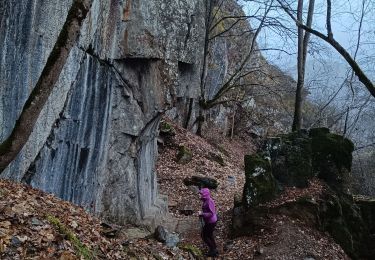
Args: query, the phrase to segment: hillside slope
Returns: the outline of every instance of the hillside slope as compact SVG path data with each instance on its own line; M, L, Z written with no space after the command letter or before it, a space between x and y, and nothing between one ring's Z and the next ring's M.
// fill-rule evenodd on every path
M175 134L166 139L159 149L159 158L157 166L158 180L160 192L168 195L170 214L164 225L172 231L173 228L181 232L179 247L169 248L154 239L149 230L140 227L118 226L103 222L89 215L81 208L30 187L2 180L0 182L0 259L180 259L195 259L187 248L198 248L197 252L206 250L200 238L200 227L196 217L201 205L196 190L183 185L183 178L196 174L209 176L218 180L220 186L212 193L217 205L220 220L216 233L217 240L222 259L349 259L338 245L327 235L316 230L307 224L283 215L272 213L272 207L302 197L307 194L318 197L324 187L316 179L308 189L286 189L280 197L269 204L270 211L263 230L251 237L230 238L230 228L234 194L241 193L244 182L243 171L243 155L252 151L252 146L241 140L228 140L211 130L206 140L194 135L172 124ZM176 153L181 144L192 150L193 157L191 161L183 165L176 162ZM224 160L224 167L212 159L212 154L221 155ZM187 216L181 213L186 208L194 214Z
M175 135L161 148L157 165L158 179L161 193L168 195L169 199L169 208L173 216L181 220L191 220L187 223L194 223L191 219L197 219L197 213L200 209L200 201L197 192L183 184L183 179L192 175L201 175L218 179L219 187L212 194L217 206L220 219L216 233L217 242L223 259L350 259L330 236L316 230L307 223L276 213L271 213L273 208L309 195L318 198L324 189L324 184L315 179L307 189L286 188L280 196L269 204L269 214L263 229L259 234L249 237L232 238L230 230L234 196L242 193L244 181L243 158L245 154L252 153L255 147L251 142L238 139L231 140L221 135L212 128L208 129L204 139L192 134L170 122L175 130ZM205 247L201 241L199 227L191 226L191 232L183 235L182 242L186 244L192 244L205 251ZM183 165L176 163L176 155L180 145L187 147L192 151L193 157L189 163ZM224 167L210 158L210 154L218 154L224 158ZM180 213L186 206L194 212L192 217Z

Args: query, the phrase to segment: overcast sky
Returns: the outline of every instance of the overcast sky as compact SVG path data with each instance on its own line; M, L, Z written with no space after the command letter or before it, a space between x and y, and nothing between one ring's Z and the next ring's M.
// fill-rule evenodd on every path
M332 15L332 23L333 33L336 40L353 54L355 50L358 34L359 21L362 7L362 0L333 0ZM357 59L367 72L373 75L375 74L375 4L375 0L366 0L366 14L363 22L360 48L358 54ZM292 40L286 41L272 30L264 28L258 40L258 44L263 48L272 48L283 49L291 53L296 53L296 36ZM313 55L309 57L310 61L314 59L332 61L340 63L346 66L345 62L334 49L329 46L316 37L312 37L312 42L316 43L314 49L310 49ZM283 69L292 73L295 71L296 56L287 54L279 51L266 51L262 53L268 60L274 63ZM317 29L325 33L326 0L316 0L313 28ZM248 14L252 14L261 6L253 2L242 2L244 10ZM269 14L275 17L279 17L290 21L289 23L292 27L293 24L283 11L276 11ZM253 27L257 26L255 21L251 21ZM305 1L305 9L307 9L308 1Z
M354 140L359 143L373 142L374 136L375 120L368 120L374 116L375 99L371 97L363 85L357 81L352 85L356 93L353 97L351 89L346 83L342 89L344 81L351 72L350 68L346 62L333 48L316 37L311 37L312 46L309 50L306 68L305 87L310 93L308 98L318 104L325 104L334 97L332 104L340 111L346 111L347 107L351 107L349 118L349 122L357 121L352 129L355 132L349 133ZM353 55L358 37L359 20L361 15L362 1L366 1L366 10L363 22L360 46L356 60L369 77L375 80L375 0L332 0L332 26L334 38ZM269 62L273 63L296 79L296 34L292 39L286 40L271 29L264 27L257 41L260 48L272 48L281 49L295 54L289 55L281 51L266 51L262 52ZM313 28L326 34L326 0L316 0ZM243 8L248 15L252 15L261 5L250 2L242 2ZM270 15L281 20L289 20L290 27L295 29L295 25L283 11L279 10L270 13ZM354 106L363 106L360 104L366 104L360 112ZM253 28L257 28L257 21L250 21ZM305 0L305 12L309 1ZM359 120L355 119L361 113ZM297 0L291 1L296 5Z

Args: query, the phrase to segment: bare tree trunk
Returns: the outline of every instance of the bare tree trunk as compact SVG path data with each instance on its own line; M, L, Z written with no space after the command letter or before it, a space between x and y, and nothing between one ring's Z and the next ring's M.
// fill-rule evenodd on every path
M26 143L35 125L40 113L52 91L58 79L71 50L73 47L79 35L81 26L90 8L92 0L75 0L72 4L64 24L52 51L49 56L44 68L39 79L24 106L22 112L15 125L11 134L0 146L0 173L14 160Z
M198 136L202 136L202 132L203 124L205 120L204 113L204 109L200 108L199 110L199 114L197 120L197 129L196 133Z
M249 52L241 62L240 66L236 70L229 78L219 89L217 93L209 100L206 100L204 104L205 109L209 109L219 104L218 100L224 96L227 92L233 88L234 84L235 81L242 77L241 74L246 66L253 56L256 46L256 42L257 38L263 27L266 20L267 16L270 11L272 7L273 0L272 0L266 8L265 12L259 25L252 38L252 40Z
M355 74L359 80L366 88L373 97L375 97L375 87L372 81L356 61L344 47L338 42L334 39L331 26L331 1L327 0L327 35L308 26L300 22L288 8L281 0L277 0L280 5L287 14L296 22L297 26L314 35L325 41L327 43L331 45L346 61L353 70Z
M184 123L184 128L187 129L188 129L189 124L191 117L192 112L194 103L194 98L190 98L189 100L188 109L187 115Z
M303 95L304 82L306 61L307 57L307 52L310 35L310 33L305 31L300 27L298 27L298 47L297 66L298 70L296 91L295 102L294 118L293 120L292 131L297 131L301 129L302 125L302 119ZM311 26L313 18L313 14L314 10L315 0L310 0L307 21L307 26ZM297 10L297 20L302 24L303 4L303 0L299 0Z
M206 83L205 81L207 70L207 60L208 56L209 40L210 29L212 20L212 15L214 4L214 0L207 0L205 1L206 7L205 32L204 46L203 55L203 59L201 75L200 82L200 88L201 92L199 106L199 117L197 121L198 125L196 134L200 136L202 135L202 131L204 120L204 109L201 105L206 103L205 92L205 87Z
M236 103L234 103L233 108L232 122L231 127L231 134L230 138L233 139L234 133L235 117L236 111L235 107L236 109Z

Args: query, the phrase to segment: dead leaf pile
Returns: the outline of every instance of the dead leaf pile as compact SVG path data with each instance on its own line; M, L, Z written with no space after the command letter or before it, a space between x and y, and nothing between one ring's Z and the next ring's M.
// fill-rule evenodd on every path
M0 189L1 193L0 202L0 259L79 259L83 257L76 248L75 241L69 235L62 232L48 219L52 217L58 220L64 228L74 235L81 245L87 249L93 258L108 259L126 259L121 240L107 238L101 234L104 230L99 220L94 218L89 215L81 208L59 199L55 197L24 185L14 183L4 180L0 180Z

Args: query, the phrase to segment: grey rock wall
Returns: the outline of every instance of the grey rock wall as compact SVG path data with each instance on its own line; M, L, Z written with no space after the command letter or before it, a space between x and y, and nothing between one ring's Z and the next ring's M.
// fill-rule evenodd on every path
M52 94L42 111L27 143L15 161L2 173L1 177L21 181L83 206L88 210L117 223L130 222L155 224L155 220L164 215L167 209L165 199L158 194L154 166L157 155L156 137L159 121L165 110L175 107L174 117L184 118L184 102L199 95L198 85L203 34L203 2L198 0L149 1L143 0L117 0L105 1L95 0L81 30L81 37L70 54ZM60 1L21 0L0 2L0 125L0 142L8 136L15 123L27 98L39 77L63 24L72 1L68 0Z
M29 94L36 83L40 75L45 63L61 29L72 0L63 1L53 0L49 1L37 0L25 0L23 1L0 1L0 80L1 84L0 89L0 141L4 140L10 133L16 121Z

